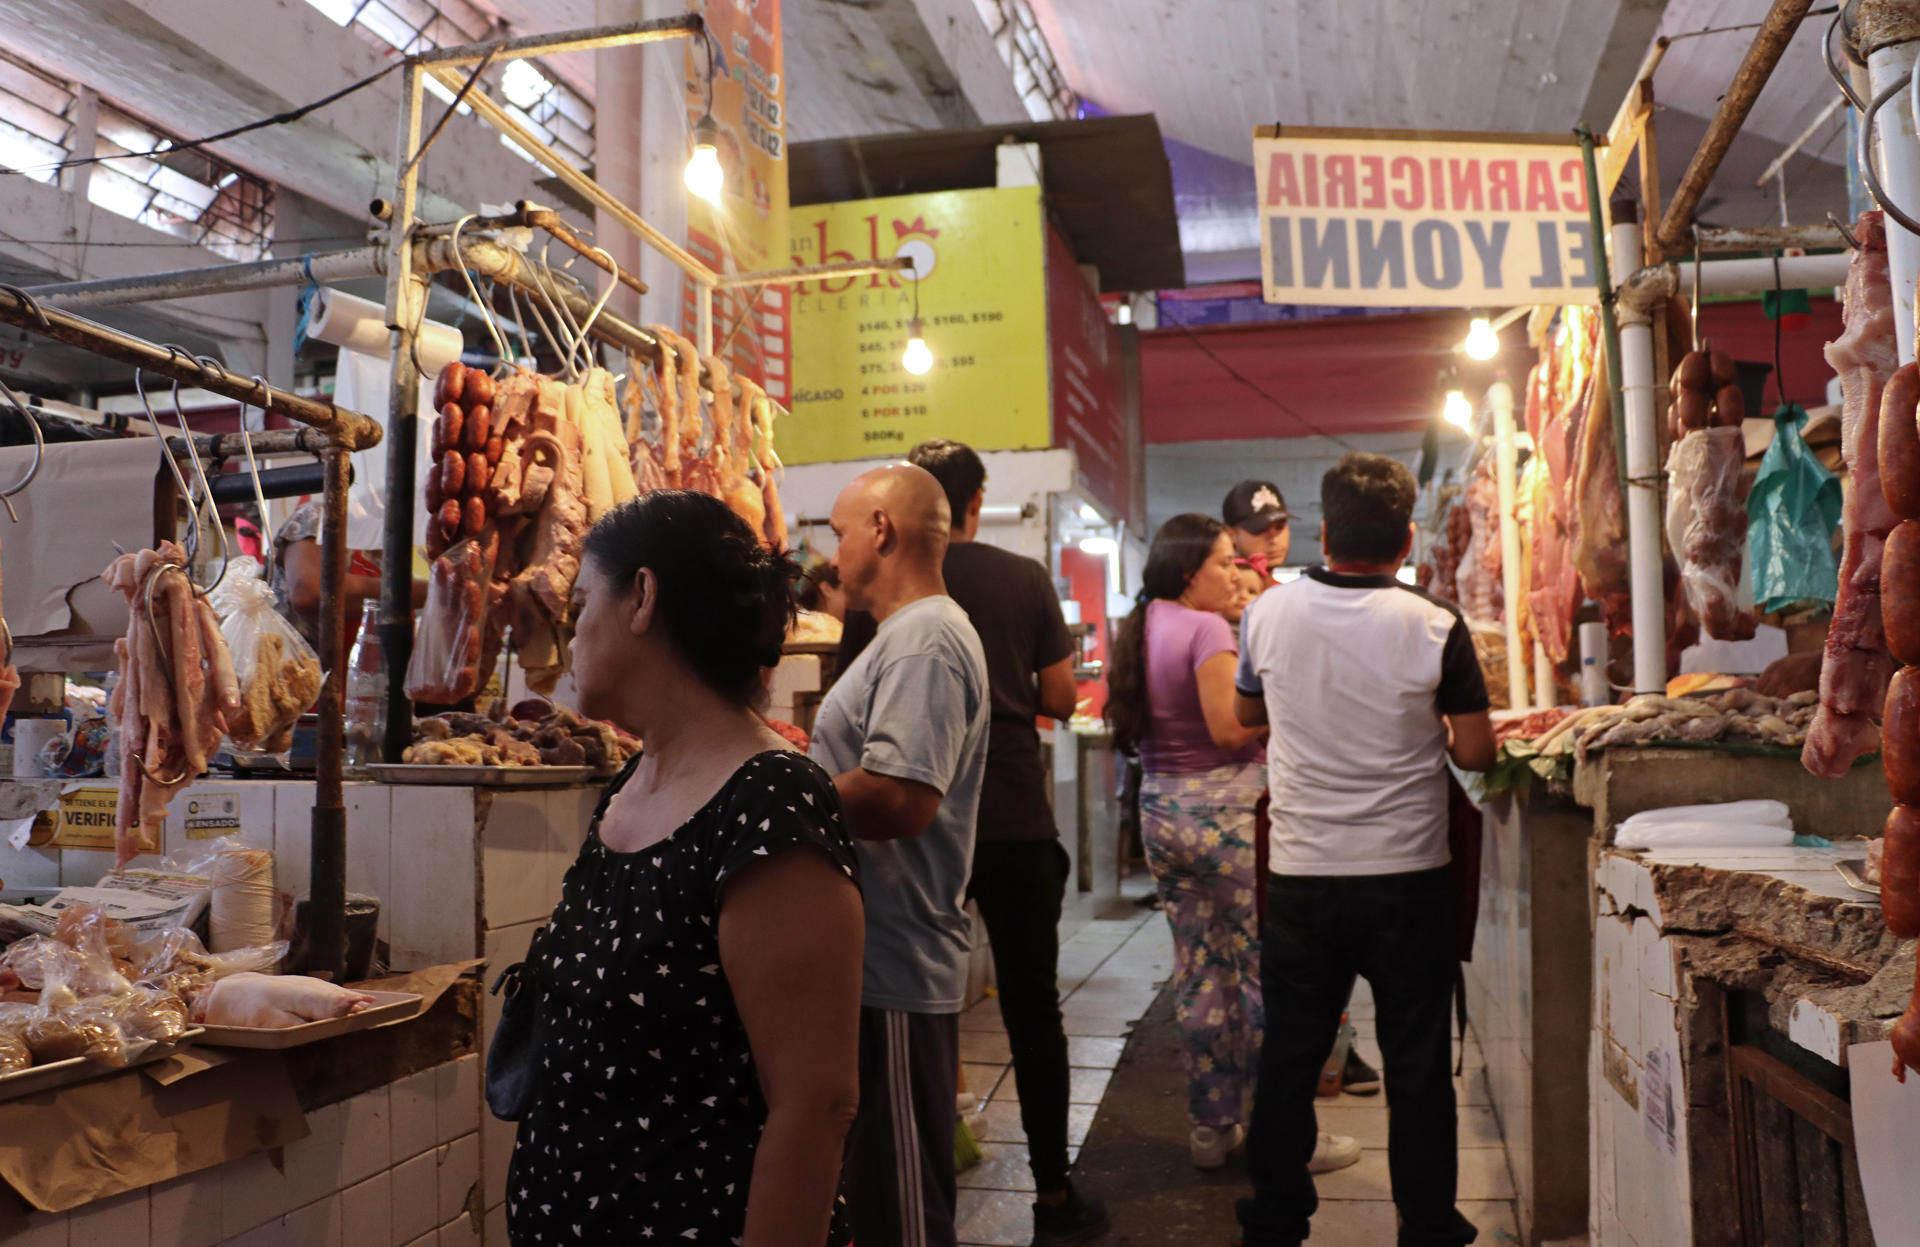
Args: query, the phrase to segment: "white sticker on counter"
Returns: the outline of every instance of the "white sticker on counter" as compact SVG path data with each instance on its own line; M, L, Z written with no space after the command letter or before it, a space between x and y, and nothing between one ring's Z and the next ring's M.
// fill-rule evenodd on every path
M184 823L186 839L205 840L218 839L240 828L238 794L233 792L196 792L191 795L185 804Z

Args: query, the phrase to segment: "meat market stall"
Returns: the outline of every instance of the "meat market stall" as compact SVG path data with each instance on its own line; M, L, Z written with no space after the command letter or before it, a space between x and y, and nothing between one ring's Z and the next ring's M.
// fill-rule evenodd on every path
M187 549L169 543L178 515L163 491L153 529L103 535L130 549L104 576L123 667L110 718L120 730L120 778L0 781L0 885L26 915L79 914L26 938L44 954L8 983L4 1010L65 1008L41 960L116 996L177 982L190 1022L104 1061L82 1054L50 1082L32 1050L19 1083L0 1073L0 1170L26 1207L0 1200L0 1237L29 1243L109 1236L123 1223L194 1241L295 1241L339 1223L391 1225L394 1240L504 1241L504 1177L513 1129L481 1113L481 1059L499 1007L465 971L515 962L554 903L604 780L638 743L565 707L572 585L586 528L612 507L651 488L687 487L720 496L772 545L786 542L772 427L781 409L713 349L713 290L907 268L908 258L736 275L710 269L545 145L474 83L493 57L704 36L693 15L410 54L393 198L376 206L387 240L347 252L0 294L0 319L290 417L309 429L251 439L317 455L325 469L315 773L207 774L222 738L278 750L300 691L283 661L256 705L209 600L214 540L194 541L212 490L174 472L189 503ZM383 274L388 278L392 384L381 422L101 328L71 308ZM415 178L439 127L422 132L423 85L430 76L692 279L696 332L633 325L604 310L614 283L640 283L553 212L534 205L434 225L415 219ZM345 495L354 455L384 442L387 456L385 573L380 631L386 662L385 760L349 770L342 761L347 676ZM453 272L486 318L488 348L422 379L416 337L429 279ZM550 264L528 239L536 232L592 261L601 290ZM81 645L27 682L58 705ZM230 944L229 917L263 919L267 937L291 933L292 945ZM149 952L150 930L204 922L205 940ZM417 630L409 589L413 547L425 546L430 579ZM240 448L183 437L175 451L231 458ZM145 1011L112 1033L162 1028ZM430 429L418 430L425 379L431 381ZM246 981L228 970L307 970ZM106 961L65 965L105 946ZM457 709L416 714L415 700ZM603 361L626 373L624 394Z

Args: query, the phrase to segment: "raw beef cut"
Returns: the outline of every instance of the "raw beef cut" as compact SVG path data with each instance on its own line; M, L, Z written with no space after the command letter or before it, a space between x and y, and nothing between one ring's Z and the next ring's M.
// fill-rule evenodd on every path
M1821 672L1820 705L1803 750L1803 765L1816 775L1836 779L1879 743L1878 721L1893 668L1881 616L1880 577L1884 544L1897 519L1882 490L1878 461L1878 426L1884 389L1897 364L1895 322L1884 228L1879 211L1862 212L1853 232L1861 246L1853 255L1844 294L1844 331L1826 347L1826 356L1843 383L1842 452L1848 467L1842 517L1844 548L1836 601ZM1909 410L1897 418L1914 419Z
M1751 639L1757 621L1741 602L1739 590L1748 523L1740 484L1746 456L1744 433L1737 427L1695 428L1674 445L1668 463L1669 487L1667 519L1668 543L1681 562L1682 587L1707 636L1730 641Z

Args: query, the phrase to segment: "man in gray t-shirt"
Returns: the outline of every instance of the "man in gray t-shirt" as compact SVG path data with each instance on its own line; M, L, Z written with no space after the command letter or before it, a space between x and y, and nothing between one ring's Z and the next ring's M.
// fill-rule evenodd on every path
M816 716L810 756L833 774L859 857L867 922L860 1042L860 1107L849 1141L844 1187L856 1242L875 1247L953 1247L955 1192L952 1146L958 1067L958 1015L964 1003L970 941L964 905L986 758L990 697L984 652L967 615L946 593L941 571L950 525L949 507L937 480L920 468L902 464L866 472L838 496L830 521L840 544L834 562L850 609L869 611L879 623L873 642L837 679Z

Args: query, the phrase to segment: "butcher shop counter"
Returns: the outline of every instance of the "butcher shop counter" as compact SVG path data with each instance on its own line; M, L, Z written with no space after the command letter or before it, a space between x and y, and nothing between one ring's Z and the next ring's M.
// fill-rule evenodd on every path
M347 892L380 899L379 936L396 971L483 959L495 970L523 957L532 932L549 916L601 792L601 782L561 787L457 787L347 782ZM196 1186L191 1197L154 1190L151 1203L154 1244L304 1241L306 1222L367 1226L391 1215L394 1244L439 1232L442 1244L486 1240L504 1244L504 1172L514 1129L480 1110L482 1060L500 1008L497 996L480 996L470 1043L458 1054L312 1115L314 1131L391 1132L391 1163L353 1160L336 1183L321 1191L259 1161L221 1197ZM228 834L274 850L277 888L298 898L307 893L313 781L208 777L181 790L170 805L162 853L179 854ZM0 885L11 891L92 883L114 867L110 849L88 845L81 828L61 826L57 838L35 812L60 805L59 781L0 781ZM14 1240L0 1221L0 1239L30 1245L68 1243L62 1218L59 1229ZM164 1202L166 1216L220 1229L160 1237ZM122 1221L102 1220L100 1237L79 1238L77 1213L73 1241L122 1241L105 1234ZM136 1215L103 1207L85 1216ZM420 1190L440 1192L439 1202L417 1198ZM109 780L74 781L112 791ZM135 859L133 865L158 864L158 855Z
M1847 885L1833 864L1865 855L1860 841L1823 848L1626 851L1596 846L1590 1098L1594 1124L1592 1242L1629 1245L1871 1242L1854 1145L1847 1065L1850 1044L1877 1041L1905 1006L1914 978L1914 946L1887 933L1874 898Z

